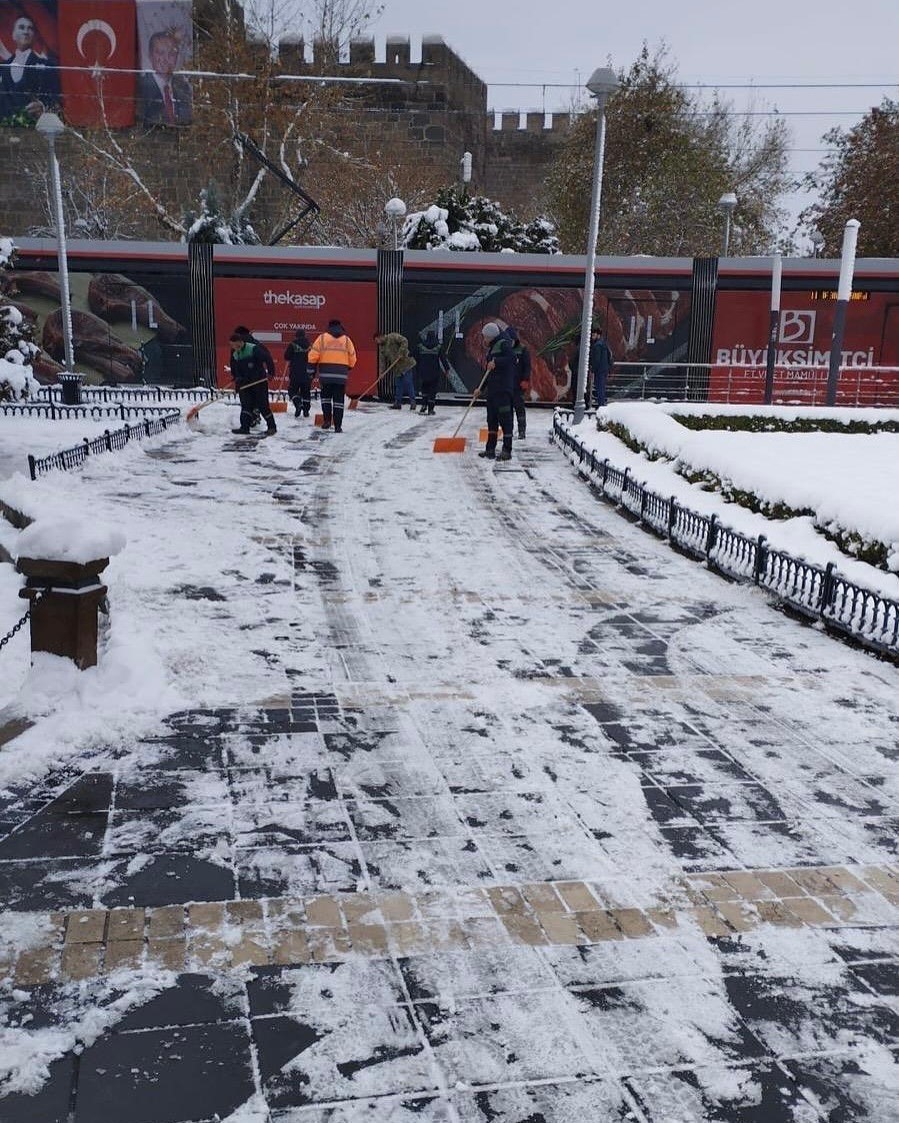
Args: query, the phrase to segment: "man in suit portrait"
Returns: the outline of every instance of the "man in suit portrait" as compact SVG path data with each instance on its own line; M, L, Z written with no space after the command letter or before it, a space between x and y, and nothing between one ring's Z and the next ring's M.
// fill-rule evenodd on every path
M26 124L34 122L44 111L56 105L59 99L59 76L57 60L49 54L41 54L36 50L37 30L33 21L26 15L16 19L12 29L13 53L0 46L0 121L11 123Z
M140 103L140 115L145 125L186 125L192 122L192 93L189 82L185 78L174 73L178 63L180 45L176 33L170 30L156 31L149 39L148 50L152 71L141 74L138 80L138 95Z

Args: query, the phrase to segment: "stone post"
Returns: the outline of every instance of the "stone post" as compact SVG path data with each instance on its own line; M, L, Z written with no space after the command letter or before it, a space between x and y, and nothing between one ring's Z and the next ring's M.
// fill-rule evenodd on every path
M81 670L97 665L98 621L98 608L107 591L99 576L109 563L109 558L101 558L82 563L19 556L16 569L27 577L26 586L20 590L19 596L31 602L30 631L32 652L45 652L72 659Z

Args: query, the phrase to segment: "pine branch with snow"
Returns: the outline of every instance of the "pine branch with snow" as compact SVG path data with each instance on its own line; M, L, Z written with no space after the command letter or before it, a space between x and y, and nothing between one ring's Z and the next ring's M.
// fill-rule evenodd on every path
M500 204L484 196L470 195L464 187L456 185L439 189L433 204L424 210L411 213L406 217L403 229L403 246L410 249L496 252L559 253L559 245L553 224L543 217L524 225L513 213L504 211Z
M200 191L200 213L189 212L184 217L185 241L194 242L233 245L252 245L259 244L259 239L254 229L247 219L245 213L246 207L237 208L229 217L222 213L216 184L212 181L208 187Z

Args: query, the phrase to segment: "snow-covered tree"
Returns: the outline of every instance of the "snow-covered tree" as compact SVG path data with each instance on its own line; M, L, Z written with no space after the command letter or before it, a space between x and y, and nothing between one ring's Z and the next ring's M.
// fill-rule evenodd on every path
M31 359L40 350L33 342L33 332L28 322L18 308L4 303L0 295L0 401L26 400L37 395L38 385L32 374ZM0 272L9 268L14 259L15 247L10 238L0 238Z
M259 244L259 239L243 211L235 211L230 216L222 215L216 183L212 182L200 192L200 213L188 212L185 216L185 240L206 243L237 245L246 245Z
M558 253L559 245L554 226L544 217L525 224L510 212L504 211L500 204L483 196L469 194L465 186L453 185L439 190L432 205L423 210L406 215L403 230L403 245L410 249L499 252Z
M645 45L640 56L620 78L620 87L608 102L606 114L606 146L598 249L601 254L652 254L662 256L702 256L720 253L722 217L717 205L724 192L735 192L739 201L734 217L733 250L739 254L769 253L784 216L778 205L791 183L787 168L789 135L782 119L761 125L752 115L737 115L724 101L701 99L682 86L664 48L652 54ZM549 175L551 215L557 221L563 248L568 252L585 252L595 148L596 109L578 115Z
M899 102L885 98L879 106L873 108L850 130L833 129L823 138L830 150L818 169L805 177L804 186L818 197L800 216L800 223L807 233L817 228L832 255L839 255L845 222L853 217L861 222L857 250L860 256L895 257L899 252Z

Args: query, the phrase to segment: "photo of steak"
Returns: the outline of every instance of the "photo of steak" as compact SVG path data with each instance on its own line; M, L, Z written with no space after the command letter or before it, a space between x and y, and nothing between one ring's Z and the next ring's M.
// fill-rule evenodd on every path
M14 292L45 297L59 303L61 302L61 290L57 275L43 271L14 271L9 277L9 292Z
M138 324L156 331L160 340L167 343L172 343L184 334L185 329L165 312L157 299L149 291L121 274L104 274L93 275L88 288L88 302L91 310L108 322L122 322L133 323L135 318Z
M75 357L116 381L134 381L140 377L144 366L143 356L111 333L108 325L97 317L90 313L72 310L72 321ZM46 351L55 359L64 359L64 345L61 310L57 309L47 317L44 325L42 343Z

